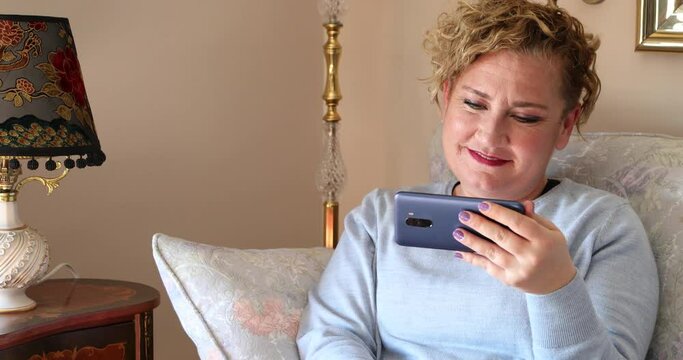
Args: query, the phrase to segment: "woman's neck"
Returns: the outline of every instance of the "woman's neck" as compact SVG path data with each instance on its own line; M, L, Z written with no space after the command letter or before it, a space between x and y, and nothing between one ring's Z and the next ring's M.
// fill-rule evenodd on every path
M486 198L494 198L499 199L520 201L529 200L533 200L542 195L548 183L548 180L545 176L532 191L526 194L517 195L513 194L511 196L504 194L488 194L475 190L473 191L466 188L461 182L457 182L452 191L452 195L456 196Z

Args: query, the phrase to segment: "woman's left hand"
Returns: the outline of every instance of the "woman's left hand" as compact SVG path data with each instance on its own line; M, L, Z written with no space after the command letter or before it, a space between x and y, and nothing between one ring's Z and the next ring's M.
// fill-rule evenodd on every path
M460 221L494 242L489 242L461 228L454 232L454 238L475 251L475 253L459 252L456 255L465 261L481 268L500 281L528 293L539 294L550 293L568 284L577 273L569 253L565 237L552 222L534 213L532 201L524 201L526 216L491 202L483 202L479 208L484 217L473 212L464 211L459 215ZM508 229L486 218L487 217L508 227Z

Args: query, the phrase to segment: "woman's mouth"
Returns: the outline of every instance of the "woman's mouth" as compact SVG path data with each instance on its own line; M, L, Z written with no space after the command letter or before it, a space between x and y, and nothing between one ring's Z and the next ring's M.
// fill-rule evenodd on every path
M492 166L500 166L504 165L511 160L506 160L498 158L494 156L488 155L468 148L467 150L472 158L476 161L485 165Z

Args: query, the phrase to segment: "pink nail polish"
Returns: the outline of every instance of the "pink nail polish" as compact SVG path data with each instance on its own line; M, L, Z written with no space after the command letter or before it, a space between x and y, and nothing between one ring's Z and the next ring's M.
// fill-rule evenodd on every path
M483 202L478 205L479 210L483 212L489 210L490 206L488 203L484 202Z
M455 239L459 241L463 239L464 237L464 233L459 229L455 229L452 234Z
M463 257L462 253L458 252L455 252L454 255L455 258L459 259L463 259Z

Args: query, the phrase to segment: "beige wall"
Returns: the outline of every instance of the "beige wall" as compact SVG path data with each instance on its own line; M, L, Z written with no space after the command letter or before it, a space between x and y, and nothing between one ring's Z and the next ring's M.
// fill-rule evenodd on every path
M137 281L151 285L162 291L162 303L155 313L156 356L160 359L196 359L193 345L184 335L164 293L152 259L150 241L154 232L164 232L202 242L235 247L288 247L317 245L320 237L319 195L314 191L314 173L319 162L323 36L315 0L295 1L202 0L193 2L153 0L94 1L90 0L52 1L28 0L3 3L3 12L65 16L71 21L95 120L108 159L103 167L73 172L50 199L35 185L27 186L21 196L22 217L49 237L54 263L69 262L85 277L111 278ZM378 0L352 1L340 39L344 47L341 67L343 146L349 177L342 199L342 214L355 206L369 189L428 181L427 147L439 119L435 107L429 103L424 86L416 79L428 75L428 61L421 51L421 37L448 0ZM604 83L604 92L587 130L660 132L683 136L683 102L678 100L677 80L683 79L683 54L634 53L635 1L607 0L597 7L567 0L562 2L593 31L603 37L598 66Z
M313 182L321 148L322 82L322 28L315 1L204 0L198 1L134 0L103 1L81 0L55 1L26 0L3 3L3 13L59 15L70 19L99 136L108 160L102 167L72 172L49 199L38 185L28 185L20 196L22 218L51 239L52 263L71 262L82 277L111 278L141 282L163 289L152 259L151 240L154 232L162 232L203 242L236 247L280 247L309 246L320 243L320 199ZM155 343L157 359L193 359L197 355L172 311L165 293L155 314Z

